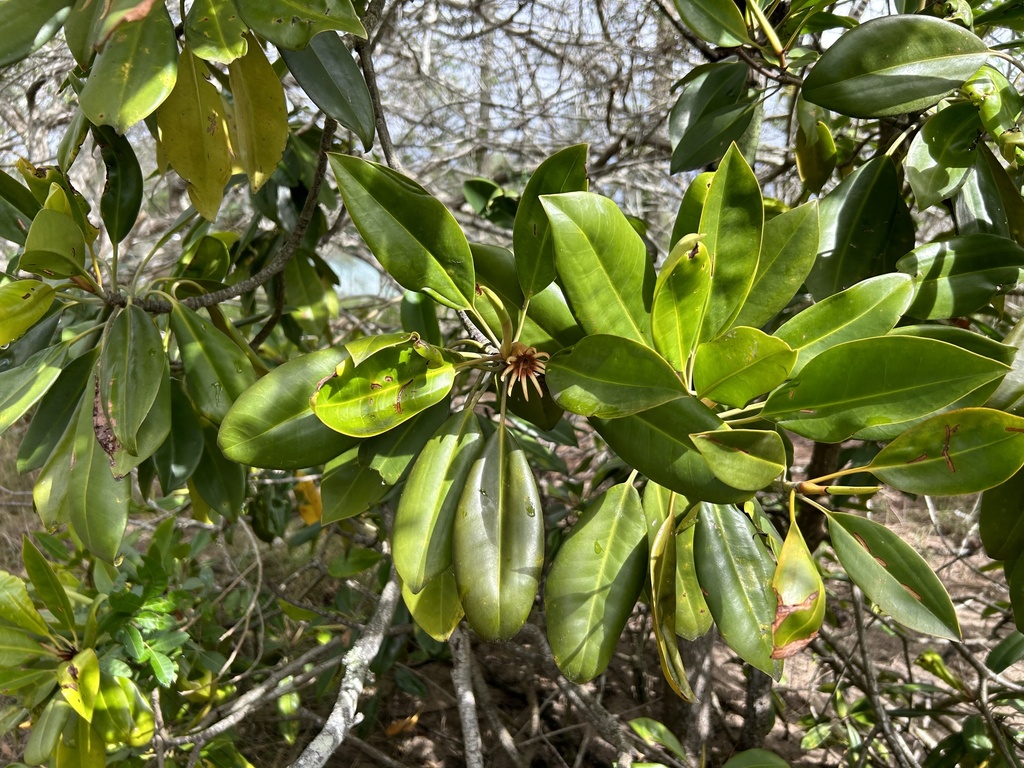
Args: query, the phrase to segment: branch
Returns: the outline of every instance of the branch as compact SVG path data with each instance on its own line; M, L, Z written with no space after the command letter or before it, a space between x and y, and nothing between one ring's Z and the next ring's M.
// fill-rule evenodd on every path
M209 293L184 299L181 303L192 309L212 306L240 296L256 289L284 270L298 248L314 216L323 180L326 174L327 156L338 125L333 118L326 117L316 167L309 191L296 225L288 239L271 261L258 273L231 286ZM150 313L157 314L170 313L172 306L169 302L154 298L133 299L133 303ZM116 290L107 290L100 296L109 306L127 306L128 297Z
M367 625L364 633L344 657L345 673L336 702L323 729L309 744L296 761L292 764L292 768L321 768L344 741L350 729L361 721L362 715L356 709L365 683L373 677L369 667L379 650L396 610L401 594L393 567L389 579L383 589L375 611Z
M476 711L476 705L472 682L472 654L470 638L461 628L457 628L453 633L449 642L453 660L452 678L457 697L458 708L464 740L464 750L467 768L483 768L482 743Z

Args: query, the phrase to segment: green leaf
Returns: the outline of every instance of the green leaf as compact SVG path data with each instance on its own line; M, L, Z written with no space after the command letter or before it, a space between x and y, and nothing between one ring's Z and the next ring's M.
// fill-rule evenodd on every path
M971 103L962 102L952 104L929 117L911 142L906 161L907 176L919 210L923 211L954 195L962 186L975 163L976 151L982 128L976 108Z
M18 627L43 636L49 635L49 631L46 623L30 599L24 580L4 571L0 571L0 618Z
M1024 244L1024 201L1017 186L999 161L982 141L978 143L973 169L954 198L954 216L959 234L990 233L1014 239L1018 243Z
M42 398L61 373L61 369L68 355L68 347L65 342L39 351L31 356L23 365L0 372L0 433L4 432Z
M1015 630L1001 641L986 655L985 663L988 668L998 675L1024 657L1024 634Z
M73 448L70 457L70 466L64 465L67 476L67 489L64 503L72 530L91 554L111 564L115 560L127 525L131 484L111 475L110 458L98 441L93 422L94 404L88 393L80 405L74 429Z
M634 731L649 744L658 744L664 747L670 752L685 762L688 757L682 745L674 734L661 722L645 717L631 719L628 724Z
M392 535L392 545L395 567L409 592L417 594L450 567L452 560L452 532L457 506L472 466L483 448L484 438L478 419L470 407L451 416L432 437L416 459L396 510Z
M894 327L909 305L913 296L913 283L903 275L887 274L869 278L845 290L827 297L801 312L782 325L773 335L798 351L798 357L792 371L793 375L799 374L805 365L820 353L841 343L885 334Z
M1012 477L1024 464L1024 419L1003 412L982 408L967 408L937 415L908 430L877 454L867 469L885 483L909 493L937 495L955 495L978 492L997 486Z
M101 216L109 236L113 242L121 242L132 229L138 217L143 197L143 178L140 166L130 142L108 126L92 126L93 139L100 150L106 173L106 180L100 202Z
M423 294L413 291L405 291L402 298L400 311L403 330L412 333L416 333L429 344L439 347L442 343L442 339L437 314L437 307L435 302Z
M256 381L256 375L245 353L230 339L194 311L180 303L175 303L171 313L170 326L178 345L186 376L186 388L197 412L216 424L221 423L234 401Z
M771 586L775 565L749 518L735 507L702 503L695 527L694 542L694 556L697 576L712 615L724 641L749 664L778 679L782 670L781 664L771 658L772 647L772 625L776 611L776 599Z
M676 535L676 614L675 625L677 634L687 640L694 640L705 635L713 624L713 619L697 578L694 557L694 546L695 526L691 524Z
M157 396L163 380L162 374L166 361L161 334L148 314L134 304L130 304L115 315L108 325L99 362L99 383L102 408L108 419L110 428L122 447L133 455L138 455L137 435Z
M248 177L253 192L258 191L274 172L285 151L289 131L284 91L279 78L259 44L252 40L245 55L228 64L229 83L234 104L232 147L235 157Z
M690 436L714 475L725 484L740 490L753 491L763 489L786 470L787 462L785 449L781 436L776 432L768 430L717 430L710 432L698 433Z
M697 175L690 183L680 202L670 239L671 246L673 249L684 236L698 233L701 215L711 183L714 177L714 172L709 171Z
M156 651L151 651L148 657L148 662L159 685L164 687L168 687L174 682L177 677L177 667L173 661L164 654Z
M735 327L713 341L702 344L697 348L693 364L693 380L699 397L735 407L741 408L753 399L772 390L786 380L797 359L797 353L786 342L753 328Z
M358 515L367 510L387 493L389 489L377 472L359 461L359 447L354 447L335 459L327 463L321 485L323 508L321 523L324 525Z
M33 722L33 726L26 745L23 760L30 765L46 765L56 750L57 745L68 718L73 711L68 703L61 696L54 696L49 701L37 719Z
M207 65L185 46L178 59L178 76L173 89L156 111L162 155L178 175L187 182L189 199L203 218L212 221L218 213L226 184L231 176L232 154L227 131L226 110L219 90L210 82L212 78ZM234 107L245 115L246 105L241 104L247 94L240 94Z
M218 443L228 459L244 464L279 469L298 469L323 464L354 445L355 440L326 426L314 413L309 400L315 393L317 381L330 374L349 354L342 346L305 355L286 362L259 380L237 398L225 416L219 431Z
M651 525L656 521L647 517L650 553L649 562L650 584L649 592L651 616L662 674L675 694L688 702L695 702L695 696L689 683L678 645L675 623L676 617L676 543L674 514L667 514L657 528Z
M944 342L926 338L907 336L888 336L857 340L830 348L813 359L794 380L772 393L762 411L763 416L798 434L825 442L840 442L864 428L902 422L932 413L1005 373L1006 367L998 362Z
M711 293L701 331L701 340L707 341L716 338L734 322L751 289L758 265L764 222L764 210L757 179L737 147L732 145L721 162L709 189L701 217L699 229L712 260Z
M24 3L17 0L8 0L0 3L0 29L5 30L0 46L0 67L7 67L29 56L47 42L61 27L70 10L73 0L46 0L33 4L30 10Z
M838 558L853 582L862 589L867 597L897 621L913 630L957 641L961 635L955 609L943 585L917 551L884 526L854 515L833 512L828 514L830 536Z
M248 45L245 35L246 26L239 16L235 3L230 0L195 0L189 8L184 19L184 33L188 46L196 56L206 61L222 64L228 64L246 53Z
M104 743L126 743L130 736L134 720L132 712L134 702L129 701L128 696L115 677L102 674L95 700L92 723L94 730Z
M436 641L446 642L465 614L460 601L453 570L449 568L426 583L418 593L414 593L403 582L402 593L405 604L417 625Z
M704 40L714 45L725 47L733 47L741 45L748 41L746 26L738 8L732 0L675 0L675 7L686 26Z
M1009 239L990 234L978 233L927 244L915 249L899 260L897 268L915 278L916 293L905 314L920 319L942 319L967 315L987 305L996 294L1010 289L1017 283L1021 268L1024 267L1024 248Z
M552 353L581 339L584 335L557 284L551 284L531 298L520 336L520 341L541 351ZM525 296L519 287L514 258L506 248L474 244L471 248L474 260L477 281L492 290L501 300L510 317L520 312L525 303ZM482 301L475 307L496 335L500 335L501 328L500 320L486 301Z
M223 454L217 444L217 431L214 425L202 423L203 448L202 457L188 482L189 490L194 490L213 511L233 522L242 510L247 494L247 471L245 467L227 459Z
M881 155L865 163L819 201L820 233L818 257L806 279L807 290L819 301L868 277L891 271L896 259L914 247L913 223L902 196L895 166L890 158Z
M299 49L304 48L316 34L326 30L337 30L365 38L367 34L350 0L264 0L258 3L242 3L239 8L243 20L258 34L282 48Z
M122 135L133 125L154 112L172 92L177 76L177 47L174 34L174 26L165 5L154 2L145 18L121 24L105 43L94 61L86 83L79 97L80 106L93 125L109 125Z
M333 32L324 32L313 37L308 47L301 50L280 49L280 53L290 71L302 89L323 112L354 132L361 141L366 152L372 148L375 131L374 116L369 93L364 79L351 53L340 36Z
M739 140L751 122L755 111L755 99L753 93L748 93L747 82L750 73L747 64L731 57L727 60L698 65L674 86L679 89L679 96L670 113L669 128L672 154L670 170L672 174L706 166L721 159L732 142Z
M188 397L177 380L173 379L170 383L171 432L153 456L156 472L165 495L184 485L191 476L201 460L204 444L201 427Z
M649 347L621 337L598 334L583 338L569 352L557 355L548 362L545 373L547 386L559 406L579 415L613 418L629 415L686 396L686 389L670 365Z
M773 658L785 659L801 651L817 636L823 621L826 605L825 587L817 566L798 526L793 504L790 510L790 527L777 559L777 564L772 584L777 600L776 616L773 625Z
M837 164L838 154L832 133L823 121L817 119L812 127L806 128L803 121L798 121L795 146L795 156L798 175L808 192L819 193L831 176ZM824 14L817 14L817 18Z
M381 350L357 365L352 365L352 359L347 359L340 364L341 372L322 385L311 400L316 417L334 430L355 437L370 437L387 431L442 400L453 387L455 370L451 362L443 359L439 364L422 357L415 348L424 343L416 339L410 343Z
M444 398L438 403L386 433L366 440L360 446L360 460L368 466L377 471L388 485L394 485L404 479L413 461L421 452L428 441L449 417L451 408L450 398Z
M100 683L100 670L99 661L93 648L87 648L76 654L70 661L63 664L58 668L57 675L60 692L80 717L87 722L91 722Z
M169 361L161 350L161 370L153 377L158 386L156 397L137 434L137 451L133 454L128 452L123 445L117 445L115 450L110 455L110 470L117 479L126 476L154 454L166 440L171 431L170 374ZM104 414L99 411L93 425L96 430L108 429L110 425Z
M482 453L472 466L457 507L453 533L454 570L459 593L469 624L480 637L488 641L508 640L515 635L526 621L537 593L544 559L544 518L539 492L525 453L505 426L501 423L487 441Z
M40 319L47 313L56 294L51 286L41 281L29 279L30 280L18 280L0 285L0 347L19 338Z
M570 305L582 328L589 334L606 333L621 336L643 344L650 343L650 311L655 281L654 270L642 240L616 205L609 199L585 191L542 197L541 203L549 219L554 246L556 267Z
M513 243L515 254L515 265L519 283L525 296L533 296L550 284L556 277L554 247L548 218L541 203L541 196L571 192L586 192L589 185L586 167L588 145L580 144L563 149L543 161L530 178L519 202L513 228Z
M687 396L633 415L611 420L591 419L591 423L606 442L624 461L657 483L692 499L705 499L721 503L744 501L751 493L731 488L716 478L688 435L722 428L722 423L709 408L696 398Z
M6 626L0 624L0 658L4 667L18 667L32 660L45 656L49 656L52 652L44 648L41 642L34 639L22 630Z
M753 284L736 320L735 325L761 327L777 315L789 303L807 277L817 256L819 237L819 219L817 202L811 202L789 210L765 222L762 247Z
M60 626L74 635L74 612L64 586L60 581L49 563L27 535L23 534L22 557L26 572L38 597L54 617Z
M711 289L711 258L705 245L691 235L682 238L674 245L657 278L652 305L651 319L653 340L656 348L677 371L686 370L687 363L697 344Z
M351 156L331 153L329 157L346 207L362 237L385 269L402 287L425 293L440 303L455 309L466 310L472 307L475 294L473 259L464 234L449 210L416 182L389 168Z
M44 526L50 528L67 521L67 507L64 502L67 493L69 470L71 466L76 432L81 410L92 410L94 380L91 371L86 385L89 395L82 397L75 407L63 432L55 443L52 451L43 464L33 487L33 504Z
M898 15L871 20L844 34L822 56L805 79L802 91L803 98L812 103L852 117L879 117L902 114L925 109L959 88L992 55L985 43L964 27L931 16L917 15Z
M39 273L49 278L58 278L82 274L87 252L83 232L73 218L64 212L47 208L39 211L33 219L25 241L25 250L19 262L19 266L23 271Z
M557 551L545 584L545 616L548 636L554 657L562 673L573 682L587 682L603 672L610 661L643 585L647 566L647 540L645 519L639 495L629 482L611 488L589 504Z
M994 560L1017 560L1024 552L1024 471L1019 471L1006 481L984 491L981 498L979 518L979 532L987 555Z

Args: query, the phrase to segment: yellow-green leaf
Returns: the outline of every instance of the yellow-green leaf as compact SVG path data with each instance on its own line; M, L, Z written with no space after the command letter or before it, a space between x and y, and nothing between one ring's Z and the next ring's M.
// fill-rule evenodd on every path
M258 191L273 173L284 152L288 135L287 113L283 88L278 77L259 44L250 37L245 55L228 64L229 80L234 106L235 150L237 158L248 177L253 191Z

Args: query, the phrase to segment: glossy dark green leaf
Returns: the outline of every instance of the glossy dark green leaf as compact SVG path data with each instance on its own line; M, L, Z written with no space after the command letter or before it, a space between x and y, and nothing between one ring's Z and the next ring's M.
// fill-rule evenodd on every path
M954 606L941 582L918 552L886 527L856 515L834 512L828 514L830 535L838 558L852 581L861 588L869 599L899 622L916 631L954 640L960 639L960 629Z
M584 336L561 291L556 284L551 284L531 298L520 336L523 343L549 353L573 344ZM514 258L508 250L500 247L474 244L470 247L473 254L477 281L492 290L501 299L507 313L512 317L525 305L525 297L519 286ZM476 308L478 313L482 314L495 335L500 335L500 321L487 302L481 301Z
M71 455L66 457L67 487L64 503L72 530L88 551L100 559L110 563L115 560L127 525L131 486L129 481L114 478L111 472L110 458L98 441L93 416L95 406L87 387L86 395L81 403L74 428L74 435Z
M1024 471L1018 471L1008 480L983 492L981 500L979 518L979 532L987 555L994 560L1014 560L1024 555Z
M730 0L675 0L675 7L688 28L709 43L724 47L735 47L747 42L748 38L745 24L738 7Z
M563 408L577 414L608 419L629 415L687 395L685 387L671 366L648 346L617 336L595 334L580 340L570 351L553 357L546 366L545 381L556 402Z
M437 317L437 307L435 302L425 295L414 291L405 291L401 304L401 312L402 328L409 333L415 332L428 343L437 346L442 345L442 340Z
M226 457L233 461L254 466L282 469L297 469L319 465L335 457L354 444L355 440L328 427L313 413L309 399L314 395L318 381L331 374L342 361L348 358L348 352L342 347L334 347L298 357L279 366L243 392L234 402L225 416L220 428L218 442Z
M194 472L202 457L204 445L202 430L187 394L176 379L171 379L170 386L171 430L164 442L153 456L156 472L165 495L184 485Z
M57 379L68 356L68 345L63 343L41 350L34 354L21 366L0 372L0 433L4 432L40 400Z
M776 611L776 599L771 587L775 564L749 518L735 507L702 503L695 527L694 542L694 556L697 576L716 625L725 643L748 663L777 679L781 674L781 664L771 658L772 646L772 625Z
M697 175L688 186L679 205L670 240L670 245L673 249L682 238L689 234L698 234L700 221L707 194L714 176L714 172L709 171Z
M545 583L545 615L548 636L556 663L567 678L578 683L589 681L604 671L610 661L645 580L647 561L647 540L645 519L639 495L629 482L613 487L589 504L559 548Z
M6 67L27 57L48 41L61 27L70 10L73 0L46 0L32 5L31 9L17 0L7 0L0 4L0 29L4 30L0 47L0 67Z
M982 129L977 110L971 103L962 102L952 104L928 118L911 143L907 157L907 177L919 209L924 210L954 195L962 186L975 163L976 152Z
M821 300L872 275L890 271L896 260L914 246L913 223L906 205L902 198L895 167L890 158L883 156L869 161L855 171L819 201L820 235L818 256L806 280L806 285L816 300Z
M836 167L838 154L832 133L823 121L818 120L807 130L802 122L798 122L795 146L795 157L798 174L807 191L818 194L831 176Z
M323 278L317 270L311 253L300 250L290 260L285 269L285 289L286 303L291 310L289 314L307 336L331 339L330 322L337 314L338 308L337 295L328 281Z
M365 38L366 32L350 0L264 0L258 3L242 3L239 8L243 20L258 34L282 48L299 49L304 48L316 34L326 30L337 30Z
M991 55L985 43L969 30L932 16L918 15L898 15L871 20L844 34L822 56L805 79L801 95L808 101L837 112L855 117L878 117L901 114L927 108L960 87Z
M1002 376L1008 370L1001 363L935 339L906 336L887 336L848 342L826 350L812 360L795 379L771 394L762 412L763 416L798 434L825 442L841 442L863 428L901 422L932 413L977 388Z
M653 340L656 348L677 371L684 371L698 341L711 289L711 259L706 247L691 235L679 240L673 247L657 278L652 305L651 322Z
M589 334L604 333L618 335L643 344L650 344L650 311L655 281L655 273L642 240L616 205L609 199L585 191L544 197L541 201L550 221L557 269L569 303L582 328Z
M105 43L94 61L86 83L79 97L80 106L93 125L109 125L122 135L133 125L154 112L170 93L176 81L178 52L174 34L174 26L164 4L155 3L142 19L121 24Z
M903 275L887 274L867 279L845 290L827 297L799 313L781 326L774 335L799 352L792 374L797 375L809 361L822 352L841 343L884 334L894 327L909 305L913 296L913 283Z
M74 612L64 586L59 580L53 569L26 533L23 537L22 557L26 572L38 597L60 626L66 630L74 632Z
M188 482L190 490L194 490L213 511L229 520L236 520L243 507L247 493L247 471L245 467L226 458L217 445L217 427L208 423L202 424L203 448L202 456Z
M729 487L716 478L701 455L697 451L689 435L722 428L722 423L711 410L697 399L687 396L636 414L617 419L603 420L592 417L591 422L606 442L623 460L657 483L692 499L706 499L721 503L728 503L745 500L752 494Z
M322 111L356 134L367 151L372 147L375 131L373 111L367 86L351 53L340 36L334 32L324 32L313 37L308 46L300 50L281 49L281 56L303 90Z
M321 486L321 492L323 503L323 512L321 521L323 525L355 516L367 510L387 493L389 488L377 472L359 461L359 448L355 447L347 451L337 458L327 463Z
M206 61L222 64L227 64L244 55L248 46L245 36L246 26L240 17L235 3L224 0L195 0L185 15L183 29L189 47L195 55Z
M908 493L938 495L954 495L979 492L997 486L1011 478L1024 463L1024 418L986 408L968 408L937 415L910 429L885 447L872 461L868 468L879 480Z
M765 222L761 252L753 284L734 324L760 328L777 315L790 301L800 288L812 268L817 255L819 239L819 219L817 202L812 202L789 210Z
M110 454L110 469L113 475L118 478L126 476L154 454L163 444L169 436L171 427L170 383L170 367L166 355L161 354L162 360L161 370L153 377L157 385L157 394L137 433L136 452L131 454L123 445L117 445L115 450ZM97 411L94 427L98 430L109 426L102 412Z
M435 640L441 642L447 641L464 615L464 611L459 598L453 570L449 568L425 584L419 593L413 593L404 582L402 588L402 594L405 604L417 625Z
M586 167L588 145L580 144L563 149L546 159L531 176L520 199L513 228L513 240L516 270L519 282L525 296L534 296L554 281L556 275L554 249L548 217L541 203L541 195L587 191L589 183Z
M432 437L416 459L396 511L392 536L392 544L395 567L409 591L416 594L450 567L452 560L452 529L458 503L472 466L483 447L484 437L477 418L470 408L451 416Z
M1024 201L1016 184L1010 177L1000 161L984 143L980 142L977 147L973 172L968 174L958 193L954 197L954 215L959 234L990 233L1014 239L1018 243L1024 244Z
M1024 657L1024 634L1016 630L1000 641L986 656L985 663L988 668L997 674L1001 673Z
M357 365L352 365L351 357L340 364L341 372L321 386L312 399L313 409L317 417L333 430L355 437L371 437L387 431L441 401L453 387L455 370L451 362L432 363L416 352L415 346L423 342L416 341L383 349Z
M161 334L148 314L134 304L129 304L125 309L117 313L108 324L99 363L99 381L101 404L114 436L129 454L137 455L137 434L151 407L161 386L162 374L166 361Z
M344 203L355 225L375 256L396 281L405 288L425 293L446 306L464 310L472 307L475 294L473 260L464 233L450 212L435 198L416 182L384 166L347 155L330 154L330 160Z
M743 62L729 59L700 65L692 70L678 83L679 96L670 113L669 131L672 146L671 173L701 168L722 158L731 143L740 139L753 118L755 99L753 93L748 93L747 82L750 68Z
M737 147L733 145L729 149L716 172L707 196L701 218L700 231L712 261L711 293L700 336L705 341L716 338L733 323L749 293L757 270L764 226L764 210L760 191L756 177Z
M977 233L919 246L897 262L897 269L914 277L916 292L906 314L919 319L942 319L967 315L985 306L996 294L1010 289L1017 283L1021 268L1024 267L1024 248L1009 239L990 234Z
M119 243L129 234L137 219L141 208L143 193L143 178L140 166L130 142L108 126L92 126L92 132L95 143L99 147L106 172L106 180L100 202L101 216L111 240Z
M677 534L676 547L677 568L676 577L676 632L685 639L694 640L705 635L714 622L697 578L694 560L694 545L695 525L690 525Z
M697 348L693 364L693 379L698 397L734 407L742 407L755 398L772 390L786 380L797 359L797 353L785 341L768 335L758 329L745 327L735 327L713 341L702 344Z
M185 381L188 393L198 413L216 424L221 423L234 401L256 381L256 375L244 351L225 335L194 311L176 302L170 316L170 324L179 348L186 376Z
M755 491L764 488L783 473L787 466L786 452L781 436L776 432L769 430L750 430L730 429L694 434L690 437L715 476L728 486L746 491Z
M377 471L388 485L395 485L405 477L413 462L423 449L428 441L449 417L451 409L451 398L444 398L438 403L386 433L366 440L360 446L360 460L371 468Z
M56 441L50 454L43 464L33 486L33 505L43 525L49 529L68 520L66 499L69 477L69 469L73 459L75 437L80 414L83 409L91 411L93 403L94 380L91 374L86 384L87 391L76 405L63 432Z
M473 465L457 506L453 534L454 567L459 594L469 624L480 637L488 641L507 640L517 633L528 617L539 586L544 556L544 519L539 492L525 453L505 426L500 423Z

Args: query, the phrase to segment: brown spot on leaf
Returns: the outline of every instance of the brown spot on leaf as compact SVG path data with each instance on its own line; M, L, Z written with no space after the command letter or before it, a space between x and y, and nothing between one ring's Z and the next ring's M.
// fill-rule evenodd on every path
M97 383L93 407L93 427L96 438L101 447L108 456L111 466L114 466L114 455L120 448L120 444L114 434L111 423L103 409L100 397L99 388Z

